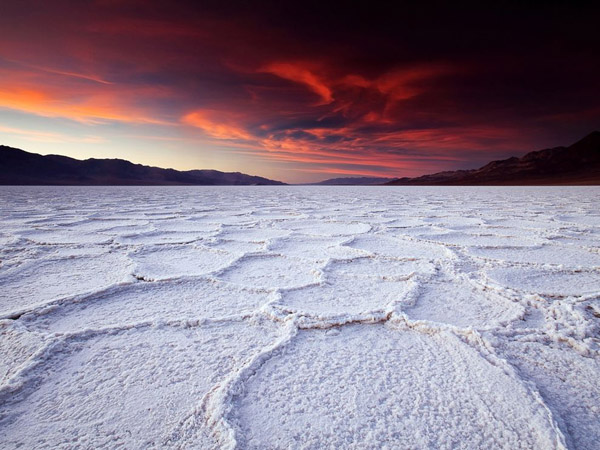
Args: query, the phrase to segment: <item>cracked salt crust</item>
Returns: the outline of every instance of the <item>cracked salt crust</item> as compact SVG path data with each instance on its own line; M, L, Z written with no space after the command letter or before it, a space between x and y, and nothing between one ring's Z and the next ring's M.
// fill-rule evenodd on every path
M596 448L600 437L600 344L600 281L598 188L206 187L183 188L123 187L105 188L1 187L0 204L0 447L47 448L450 448Z

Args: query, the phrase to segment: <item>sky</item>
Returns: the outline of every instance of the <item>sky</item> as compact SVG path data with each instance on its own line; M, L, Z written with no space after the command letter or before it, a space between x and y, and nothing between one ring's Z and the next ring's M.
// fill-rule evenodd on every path
M0 143L43 154L60 154L78 158L121 158L143 164L180 169L212 169L243 172L292 183L312 182L335 177L358 176L403 177L448 170L476 168L492 160L521 155L529 151L572 143L600 127L600 36L597 25L600 9L591 2L385 2L314 2L99 0L51 1L7 0L0 2Z

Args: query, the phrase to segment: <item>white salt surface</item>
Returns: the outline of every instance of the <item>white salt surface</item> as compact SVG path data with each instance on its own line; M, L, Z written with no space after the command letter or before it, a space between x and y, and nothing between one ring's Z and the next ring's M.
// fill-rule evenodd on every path
M0 200L0 448L442 448L562 448L597 449L600 436L600 218L597 212L599 188L249 187L140 188L136 187L1 187Z

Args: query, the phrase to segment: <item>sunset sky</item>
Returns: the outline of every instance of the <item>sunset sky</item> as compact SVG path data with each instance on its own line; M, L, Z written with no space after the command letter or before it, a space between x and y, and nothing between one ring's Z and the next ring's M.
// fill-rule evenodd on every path
M344 176L413 176L437 171L479 167L486 162L542 148L569 144L600 127L600 38L597 6L573 6L568 2L547 2L543 8L527 2L466 3L462 2L379 3L285 2L169 2L125 0L67 1L5 1L0 2L0 143L43 154L56 153L78 158L123 158L137 163L182 169L207 168L248 173L294 183Z

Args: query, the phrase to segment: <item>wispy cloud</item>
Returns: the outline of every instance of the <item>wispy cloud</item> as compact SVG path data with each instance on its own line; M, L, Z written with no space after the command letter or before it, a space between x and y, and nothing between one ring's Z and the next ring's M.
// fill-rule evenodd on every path
M75 136L68 134L19 128L12 127L0 126L0 133L17 136L27 140L35 142L58 143L81 143L96 144L105 143L106 139L100 136L87 135L85 136Z
M61 2L34 2L26 0L4 4L0 21L0 108L5 116L13 113L16 120L3 123L5 135L8 123L31 128L21 138L50 143L68 138L70 131L76 128L82 145L94 142L95 136L110 138L111 145L142 160L150 145L154 153L178 154L196 161L227 162L228 169L253 161L266 171L280 170L362 174L417 175L434 170L473 167L488 160L573 140L598 126L600 96L594 62L598 53L596 41L584 33L593 26L574 27L559 20L560 28L544 27L540 10L524 7L530 15L488 15L483 28L478 14L466 12L436 21L423 6L402 5L403 15L367 17L375 8L336 8L320 5L318 15L299 7L291 14L285 5L266 7L242 2L223 8L218 2L182 9L179 5L153 1L96 1L84 6ZM591 22L594 15L572 10L583 23ZM55 135L33 132L41 123ZM562 64L554 64L558 50ZM565 47L554 45L559 38Z

